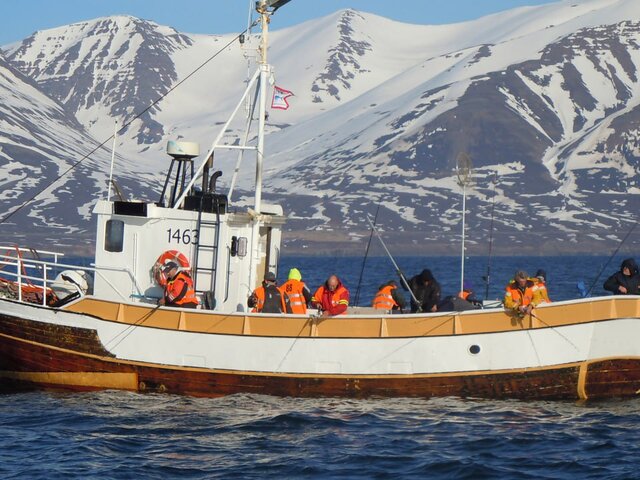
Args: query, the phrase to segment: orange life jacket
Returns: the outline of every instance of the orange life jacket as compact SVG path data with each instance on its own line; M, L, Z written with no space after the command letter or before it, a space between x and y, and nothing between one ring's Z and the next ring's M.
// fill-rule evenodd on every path
M166 286L165 293L166 304L170 306L197 306L199 303L193 286L193 282L189 274L184 271L180 271L173 279L168 281ZM186 283L186 291L182 297L180 297Z
M307 314L307 309L306 302L303 293L305 286L304 282L295 279L291 279L280 286L280 290L289 297L291 309L293 314Z
M260 285L253 293L253 295L256 299L256 304L251 312L255 313L259 313L263 311L266 297L265 292L265 287ZM276 287L280 291L281 295L280 294L281 300L281 309L283 313L287 313L286 305L284 297L284 294L280 288Z
M372 303L373 308L377 309L386 310L391 310L395 307L399 306L393 298L392 293L397 287L389 285L380 289L377 293Z
M254 290L253 295L256 299L256 303L251 312L256 313L257 313L261 312L264 306L265 296L265 291L263 286L260 286Z
M546 283L536 278L531 280L534 282L533 293L534 291L534 299L533 301L535 305L546 303L551 303L551 300L549 299L548 292L546 287Z
M466 299L470 296L471 292L464 290L459 292L458 297L464 300L468 300Z
M323 311L331 313L337 306L344 306L345 310L340 313L346 313L346 308L349 304L349 292L341 283L334 292L329 292L330 305L324 304L323 300L325 297L325 287L321 286L317 289L312 299L312 301L322 308Z
M514 309L520 306L527 306L531 304L534 297L534 289L533 291L534 283L528 279L523 293L518 287L517 282L513 282L508 285L507 284L504 302L505 307L509 309Z

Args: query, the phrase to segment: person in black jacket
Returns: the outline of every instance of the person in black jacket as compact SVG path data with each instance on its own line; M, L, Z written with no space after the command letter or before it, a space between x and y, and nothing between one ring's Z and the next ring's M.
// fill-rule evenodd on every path
M609 277L606 281L603 286L604 289L618 295L640 295L640 276L638 266L634 259L631 258L623 260L619 271Z
M441 289L439 284L429 269L424 269L420 274L413 277L409 281L409 287L418 302L417 305L412 296L411 301L411 313L422 312L436 312L438 304L440 303Z

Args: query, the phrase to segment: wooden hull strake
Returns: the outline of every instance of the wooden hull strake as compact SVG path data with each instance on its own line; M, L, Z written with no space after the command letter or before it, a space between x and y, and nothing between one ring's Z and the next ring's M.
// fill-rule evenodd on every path
M640 387L640 358L612 358L545 367L513 370L417 375L334 375L270 373L180 367L121 360L113 357L102 345L95 330L50 324L0 314L0 391L49 388L78 391L108 389L167 393L206 397L214 397L238 393L247 393L306 397L325 396L348 397L424 397L445 396L535 399L576 399L638 396Z

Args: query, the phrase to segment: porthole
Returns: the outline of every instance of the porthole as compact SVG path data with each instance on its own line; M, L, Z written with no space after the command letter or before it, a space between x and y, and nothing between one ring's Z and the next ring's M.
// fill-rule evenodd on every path
M473 355L478 355L476 354L480 353L481 349L479 345L471 345L469 348L469 352Z

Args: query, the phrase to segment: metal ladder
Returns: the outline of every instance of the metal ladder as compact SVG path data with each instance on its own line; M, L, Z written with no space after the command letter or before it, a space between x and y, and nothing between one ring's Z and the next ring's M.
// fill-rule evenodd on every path
M219 241L220 237L220 206L217 198L215 194L203 194L198 211L197 226L198 238L195 249L194 268L194 288L196 294L200 294L204 301L204 307L208 309L215 309L215 291L217 267ZM205 203L209 198L212 203L212 210L216 217L213 221L203 219L203 210ZM211 252L211 263L206 260L206 252ZM214 238L208 241L206 239L211 237L212 234Z

